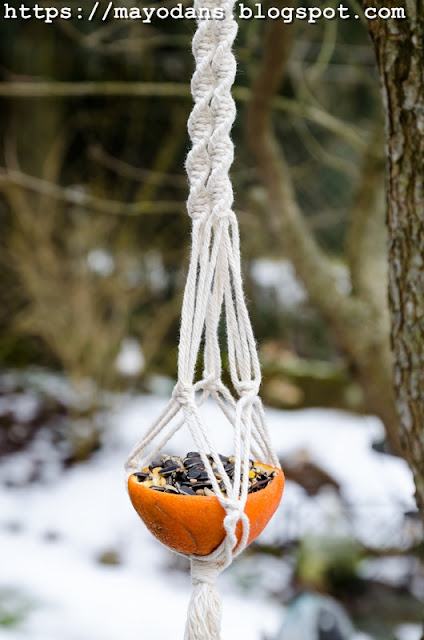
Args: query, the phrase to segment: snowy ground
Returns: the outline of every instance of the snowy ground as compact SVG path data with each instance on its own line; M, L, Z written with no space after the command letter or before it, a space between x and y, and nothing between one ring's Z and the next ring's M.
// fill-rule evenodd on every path
M102 450L88 463L60 473L54 464L45 483L7 489L1 484L12 469L6 465L0 473L0 621L3 605L23 619L18 626L0 627L0 640L114 640L157 636L177 640L182 637L190 587L189 575L171 569L175 557L152 538L134 512L125 491L123 465L126 456L146 427L163 407L165 400L152 396L122 397L110 420ZM407 543L407 533L403 528L402 512L415 508L411 475L404 461L371 451L370 443L382 433L378 420L331 411L313 410L290 412L266 410L276 452L285 457L302 452L329 472L342 486L342 501L330 490L309 501L298 486L288 482L280 508L261 538L264 542L294 538L308 531L322 530L325 535L351 530L352 525L358 537L375 546ZM260 589L248 590L243 581L250 572L277 589L287 580L285 566L277 561L241 557L220 579L219 588L223 597L223 639L261 640L276 633L283 614L281 605ZM187 433L180 432L170 443L168 453L181 453L193 448ZM219 425L221 421L217 408L210 403L203 408L208 425ZM419 630L409 624L399 631L398 640L419 640ZM25 474L25 456L15 456L12 464L15 478ZM114 565L100 564L99 557L108 551L117 553L121 563ZM232 452L227 433L217 433L217 441L223 454ZM346 504L354 515L354 522L349 521ZM43 444L37 443L38 455L42 455Z

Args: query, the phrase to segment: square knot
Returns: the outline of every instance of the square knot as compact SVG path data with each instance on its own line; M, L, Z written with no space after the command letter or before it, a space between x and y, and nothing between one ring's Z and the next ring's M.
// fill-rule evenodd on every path
M203 390L208 392L217 391L221 389L223 384L220 378L213 375L211 375L199 381L194 385L196 390Z
M239 501L229 501L224 506L227 514L224 519L224 527L226 532L226 536L224 544L226 545L226 553L229 557L233 555L236 547L237 547L237 554L241 552L246 546L250 528L249 518L244 511L244 506L241 505ZM237 525L240 521L242 528L242 535L238 545L237 532Z
M182 405L195 403L195 387L191 384L184 384L179 382L175 385L172 396Z
M242 398L247 396L254 399L258 394L260 385L259 381L253 380L248 381L238 381L235 385L236 389L238 393Z
M240 505L239 501L227 501L224 506L226 513L224 520L224 527L229 535L230 532L234 533L236 525L240 520L244 520L244 510Z

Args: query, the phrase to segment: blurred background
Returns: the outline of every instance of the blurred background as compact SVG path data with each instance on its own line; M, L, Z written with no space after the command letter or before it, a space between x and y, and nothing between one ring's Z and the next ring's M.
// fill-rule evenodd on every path
M190 220L186 213L187 183L183 165L190 145L185 125L192 106L189 85L193 67L191 41L195 28L194 20L77 20L78 3L71 1L71 20L0 19L0 594L0 638L7 640L112 640L120 635L162 631L172 638L181 637L189 588L186 564L151 541L131 509L123 487L122 465L128 451L162 407L175 383L180 309L189 253ZM411 473L401 458L392 390L386 284L386 245L381 101L373 52L363 20L322 20L314 24L240 20L236 47L238 71L234 95L239 110L232 134L236 147L232 176L241 234L244 284L263 369L262 397L268 407L271 430L288 482L282 504L269 528L223 577L225 638L240 635L253 640L420 640L424 595L423 534L415 504ZM281 174L269 176L260 136L266 121ZM179 441L179 455L192 448L188 439ZM169 621L158 617L165 602L170 610ZM122 0L119 7L149 6ZM214 406L205 406L210 420L215 420ZM264 96L269 96L267 111L259 107Z

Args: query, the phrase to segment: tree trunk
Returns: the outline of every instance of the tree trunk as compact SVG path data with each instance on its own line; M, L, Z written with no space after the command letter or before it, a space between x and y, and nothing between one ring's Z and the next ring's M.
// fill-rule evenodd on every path
M414 475L417 501L424 523L424 72L424 0L412 0L406 3L407 20L382 20L368 21L377 57L385 111L386 133L389 252L389 300L391 311L391 337L394 356L394 383L400 420L401 437L405 455Z

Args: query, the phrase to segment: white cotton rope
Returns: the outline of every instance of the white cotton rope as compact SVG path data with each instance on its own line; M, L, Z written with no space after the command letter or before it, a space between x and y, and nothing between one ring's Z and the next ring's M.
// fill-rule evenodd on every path
M145 468L184 424L188 427L205 466L214 492L225 511L224 525L226 536L222 544L208 556L190 556L193 592L188 611L184 640L220 640L221 606L215 583L219 575L245 547L249 536L249 521L244 511L247 498L249 477L242 469L248 469L250 457L279 468L278 460L272 449L259 394L261 375L255 341L244 297L242 282L238 222L232 209L233 193L229 173L235 151L229 134L237 112L231 91L236 72L236 62L232 50L238 27L233 15L234 0L194 0L195 15L201 15L201 10L221 7L224 13L223 20L199 19L192 46L196 66L191 85L194 103L188 126L192 147L187 157L186 166L190 187L187 208L192 220L192 246L182 310L178 364L178 380L170 400L164 410L130 454L126 464L127 475ZM210 395L234 429L234 476L231 484L199 408ZM231 380L238 397L234 397L221 380L222 364L217 330L223 310L226 326L228 355ZM227 497L221 491L208 458L209 453L212 457L225 485ZM202 379L195 383L196 365L200 350L204 350ZM236 528L239 521L242 526L242 539L237 545ZM159 436L159 442L146 454L146 448Z

